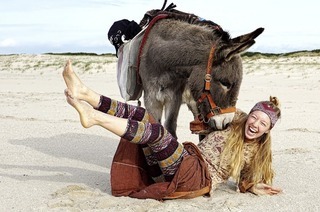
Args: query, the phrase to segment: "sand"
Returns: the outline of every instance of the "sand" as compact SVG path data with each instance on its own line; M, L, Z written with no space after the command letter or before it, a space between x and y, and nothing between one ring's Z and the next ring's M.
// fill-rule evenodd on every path
M116 82L116 59L112 57L98 56L4 55L0 57L0 134L1 138L0 149L0 211L320 211L320 197L319 193L320 181L320 116L318 110L320 103L320 55L302 55L294 57L244 58L244 75L237 106L247 112L256 101L267 99L271 95L278 96L282 103L282 118L273 130L273 162L276 176L273 184L285 190L277 196L258 196L248 193L242 194L235 191L230 184L220 186L211 197L200 197L189 200L173 200L161 202L154 200L141 200L125 197L112 197L110 190L110 166L118 141L117 137L99 127L84 129L79 122L78 113L66 103L63 92L65 88L61 73L66 60L71 59L80 78L89 86L98 92L122 101ZM189 141L198 142L197 136L190 134L189 123L192 119L191 112L183 105L179 116L177 133L180 141Z

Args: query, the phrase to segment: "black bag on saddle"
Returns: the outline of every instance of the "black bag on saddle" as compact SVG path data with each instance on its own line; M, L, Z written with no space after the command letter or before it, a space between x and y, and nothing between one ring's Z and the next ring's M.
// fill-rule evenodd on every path
M143 35L143 29L135 22L124 19L113 23L109 31L108 36L109 40L114 46L116 50L116 54L118 58L117 67L117 80L120 91L122 98L126 101L135 100L139 100L142 94L142 85L138 81L138 74L137 70L139 49Z

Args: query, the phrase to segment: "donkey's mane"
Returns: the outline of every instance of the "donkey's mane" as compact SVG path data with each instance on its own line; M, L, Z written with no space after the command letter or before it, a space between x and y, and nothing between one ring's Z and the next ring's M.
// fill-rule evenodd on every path
M221 28L218 29L214 30L213 29L213 33L217 36L220 37L222 41L226 42L230 41L231 37L229 33L230 32L225 31Z
M226 31L223 30L221 26L215 23L216 22L208 21L204 20L204 21L199 22L196 24L203 26L207 26L212 29L213 29L213 33L218 37L220 37L222 41L227 42L231 39L231 38L230 34Z

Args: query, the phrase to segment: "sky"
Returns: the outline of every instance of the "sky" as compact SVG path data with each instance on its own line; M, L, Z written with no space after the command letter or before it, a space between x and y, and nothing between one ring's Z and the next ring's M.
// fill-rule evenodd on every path
M139 22L146 11L153 9L160 9L164 1L159 0L43 0L0 0L0 54L30 54L76 52L84 52L101 54L106 53L115 53L114 48L107 39L107 33L112 24L116 21L123 19L133 20ZM265 28L264 32L256 39L256 43L247 51L256 51L266 53L282 53L295 51L320 49L320 27L319 23L320 17L320 1L314 0L243 0L239 1L193 0L168 0L167 6L172 2L177 5L176 9L194 14L217 23L233 37L248 33L259 27Z

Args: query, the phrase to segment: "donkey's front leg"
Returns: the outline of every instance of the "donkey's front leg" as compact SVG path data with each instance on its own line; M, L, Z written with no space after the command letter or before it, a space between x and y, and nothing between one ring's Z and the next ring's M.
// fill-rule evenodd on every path
M182 100L181 96L173 96L172 100L170 101L166 101L165 104L165 121L164 125L167 130L175 137L177 138L176 130L177 128L177 121Z
M144 98L144 102L146 110L148 111L158 123L161 123L161 121L163 110L163 103L159 101L153 96L156 96L151 94L151 95L146 92L145 91Z

